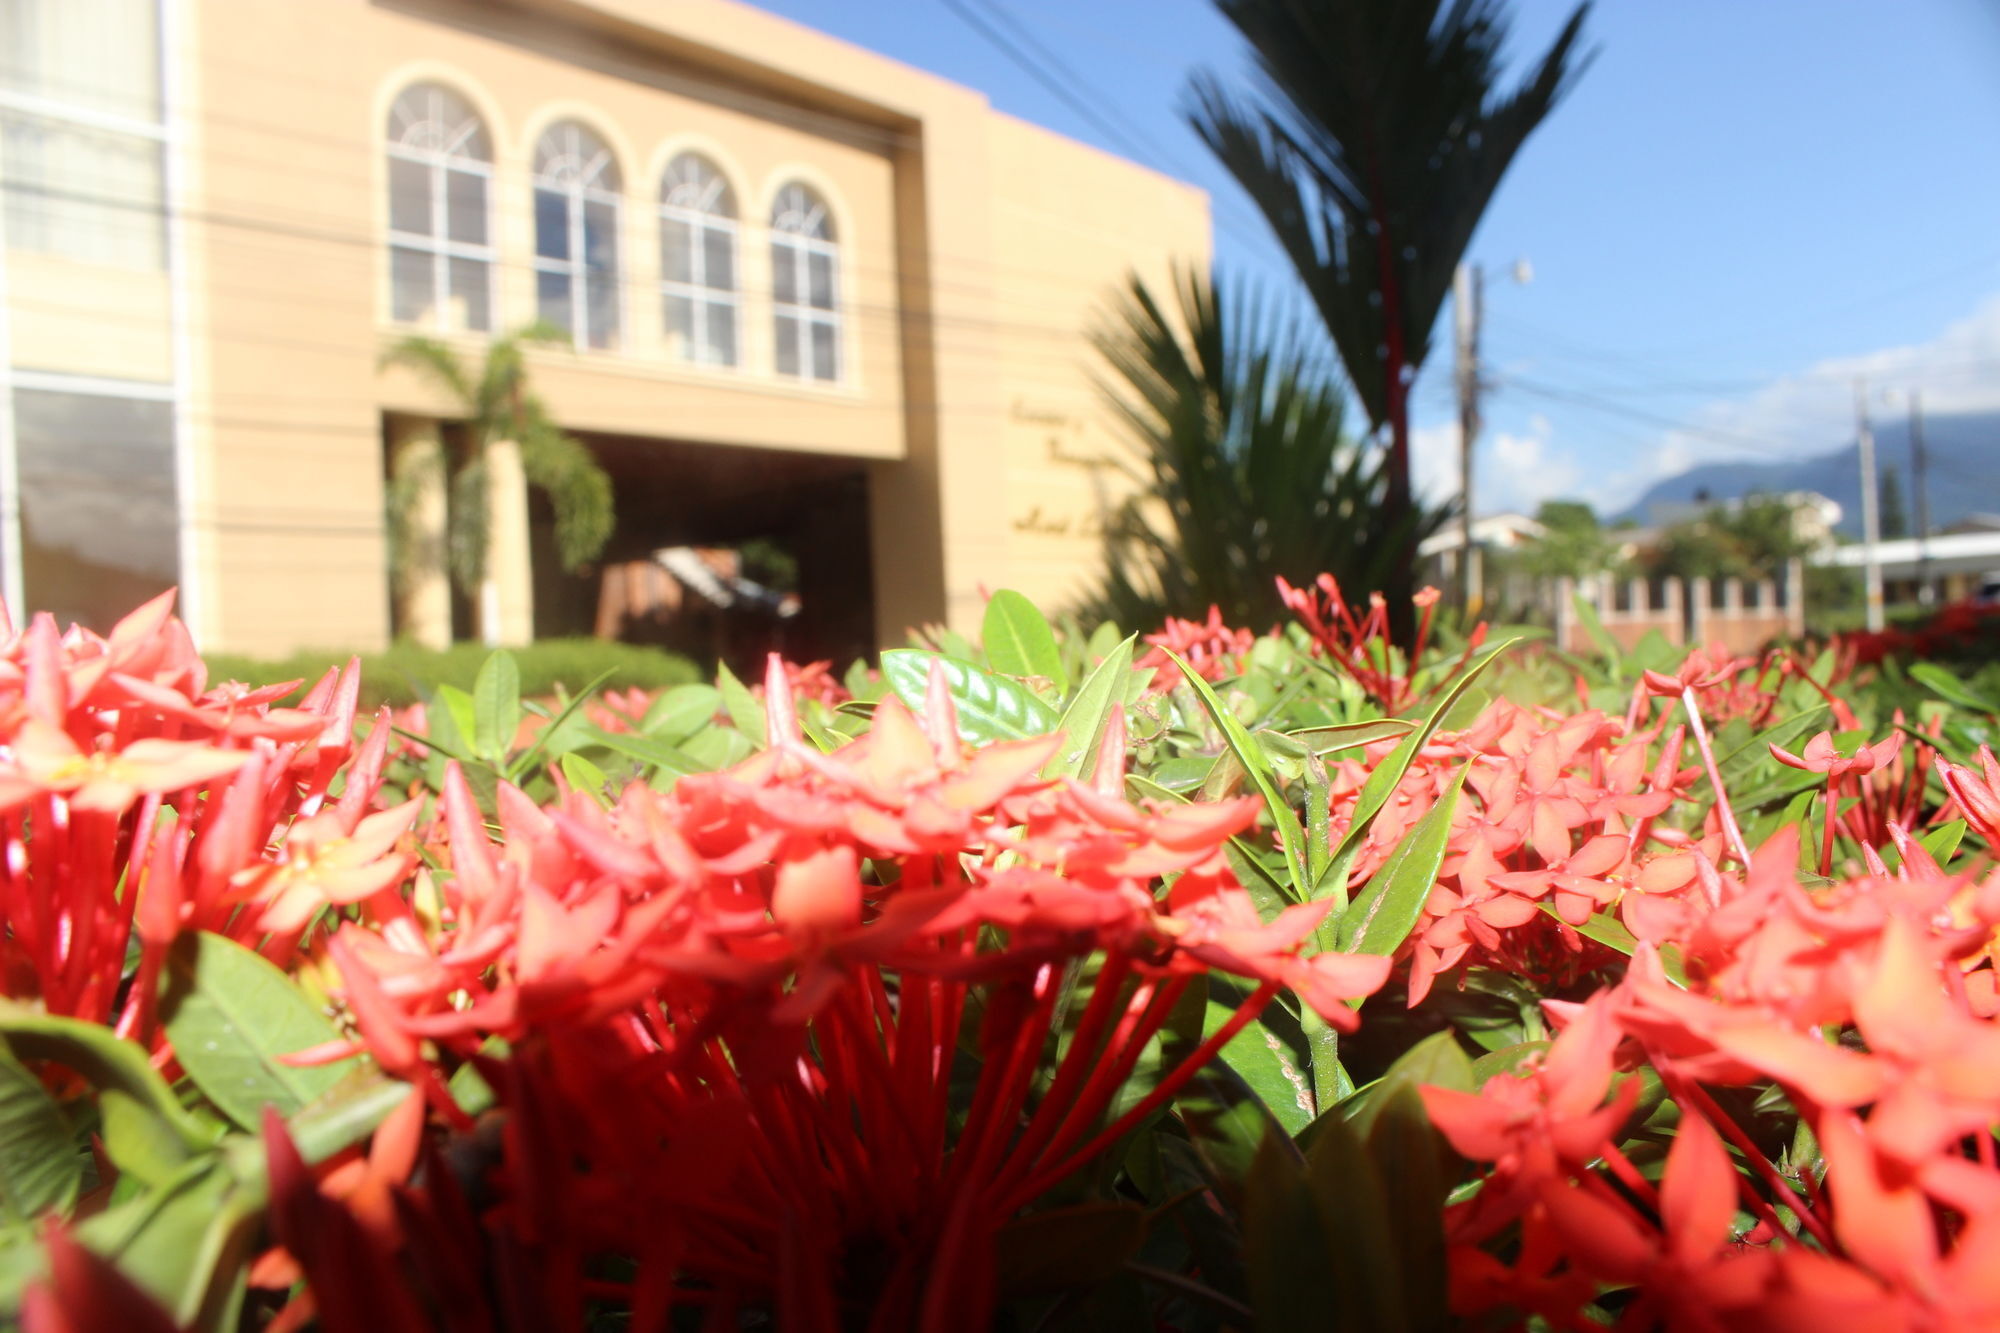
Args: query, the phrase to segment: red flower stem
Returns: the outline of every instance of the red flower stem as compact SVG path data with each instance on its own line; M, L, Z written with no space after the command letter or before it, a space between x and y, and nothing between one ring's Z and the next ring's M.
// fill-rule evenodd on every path
M1048 1032L1057 990L1054 965L1044 964L1037 970L1031 1002L1011 1033L1006 1035L1005 1059L989 1057L972 1101L973 1112L955 1149L947 1181L947 1188L966 1178L981 1179L1010 1137L1023 1105ZM989 1003L985 1022L995 1022L996 1008Z
M1659 1197L1656 1187L1646 1179L1614 1143L1606 1142L1603 1154L1607 1165L1620 1182L1651 1209L1657 1212L1659 1208Z
M1696 1105L1702 1115L1737 1148L1764 1182L1799 1218L1801 1226L1808 1231L1830 1252L1838 1253L1834 1239L1825 1224L1801 1198L1731 1117L1727 1115L1698 1083L1676 1073L1671 1076L1677 1095ZM1777 1227L1777 1219L1773 1216L1767 1219ZM1754 1193L1746 1190L1746 1198L1755 1198ZM1664 1077L1667 1071L1656 1062Z
M1092 994L1052 1083L1042 1097L1002 1179L1024 1173L1062 1122L1064 1109L1097 1060L1100 1034L1109 1022L1130 967L1127 956L1121 952L1107 955L1094 983Z
M1086 1164L1169 1101L1215 1056L1217 1052L1260 1015L1279 988L1275 982L1265 982L1237 1008L1225 1024L1205 1040L1145 1097L1106 1128L1062 1161L1039 1172L1003 1201L1000 1216L1009 1217Z
M1750 856L1742 833L1733 814L1699 709L1692 688L1683 688L1682 702L1690 721L1691 729L1716 793L1716 806L1723 829L1732 851L1747 870L1750 863Z
M1185 977L1172 979L1163 989L1148 981L1141 984L1129 1001L1124 1015L1109 1039L1104 1058L1099 1061L1074 1102L1067 1109L1057 1108L1064 1118L1060 1130L1039 1155L1039 1161L1051 1161L1066 1153L1089 1130L1138 1062L1147 1041L1163 1025L1168 1012L1189 980Z

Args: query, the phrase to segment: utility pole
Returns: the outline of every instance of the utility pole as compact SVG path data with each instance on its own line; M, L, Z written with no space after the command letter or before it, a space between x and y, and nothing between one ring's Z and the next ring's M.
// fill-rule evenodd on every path
M1857 377L1856 385L1857 437L1860 471L1864 556L1864 578L1866 627L1870 631L1880 631L1884 626L1882 585L1879 555L1878 475L1876 471L1874 440L1868 409L1865 381Z
M1474 511L1474 453L1480 426L1479 337L1484 274L1478 265L1461 262L1454 271L1455 378L1459 409L1462 487L1461 541L1458 567L1460 602L1469 617L1483 597L1482 572L1473 533Z
M1928 541L1930 525L1926 478L1927 459L1923 437L1923 421L1920 390L1913 388L1910 393L1909 422L1917 550L1917 582L1919 602L1927 607L1934 602L1934 594L1930 576Z

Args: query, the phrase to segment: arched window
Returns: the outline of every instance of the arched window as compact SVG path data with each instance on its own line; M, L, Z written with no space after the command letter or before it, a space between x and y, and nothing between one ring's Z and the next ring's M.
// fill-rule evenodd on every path
M792 182L779 191L771 214L771 250L776 370L782 375L831 382L841 378L841 335L837 283L838 251L834 229L826 204L811 188Z
M389 227L392 316L396 321L428 325L446 331L489 331L492 325L495 254L490 208L493 169L490 139L480 119L462 96L435 84L417 84L401 92L390 109L386 130L389 184Z
M544 132L537 143L534 160L537 312L540 318L571 333L578 345L601 349L616 346L620 326L618 232L621 183L616 163L599 137L575 122L560 122Z
M681 360L732 367L738 360L737 206L731 187L710 161L694 153L680 153L668 164L661 183L661 266L665 330L671 352Z

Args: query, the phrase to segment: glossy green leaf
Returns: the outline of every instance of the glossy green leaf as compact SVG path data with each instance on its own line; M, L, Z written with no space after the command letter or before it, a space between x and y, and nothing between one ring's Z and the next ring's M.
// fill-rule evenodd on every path
M1220 730L1230 751L1262 795L1283 847L1289 880L1288 895L1295 901L1304 901L1308 895L1307 860L1304 831L1295 812L1280 793L1270 758L1223 703L1199 672L1171 649L1161 649L1180 671L1216 727Z
M34 1075L0 1047L0 1226L33 1223L49 1213L66 1215L77 1196L83 1178L83 1160L59 1107Z
M227 1302L233 1282L249 1259L255 1221L262 1205L262 1188L246 1189L216 1157L191 1163L172 1179L136 1199L78 1224L77 1239L114 1262L122 1273L154 1297L182 1327L218 1327L219 1308Z
M473 688L475 748L481 756L496 764L504 760L511 749L521 721L520 676L518 666L512 654L502 649L489 655L477 674Z
M916 714L924 713L932 662L940 663L957 713L959 733L968 742L979 744L1045 735L1058 729L1059 719L1054 710L1024 685L961 660L940 654L908 649L882 653L882 672L897 696Z
M734 728L710 727L695 734L680 745L679 750L700 765L703 771L716 771L729 768L749 757L756 749L752 740Z
M1248 1086L1286 1133L1295 1133L1313 1120L1315 1106L1305 1053L1275 1030L1281 1021L1291 1021L1275 1004L1265 1010L1269 1021L1253 1021L1223 1046L1219 1057ZM1225 996L1208 1000L1203 1029L1204 1038L1219 1030L1235 1013L1235 996ZM1296 1039L1297 1023L1290 1023Z
M1005 675L1017 677L1041 677L1060 686L1066 683L1060 650L1048 621L1027 597L1008 588L995 592L987 604L982 624L982 642L990 669Z
M339 1030L281 970L257 953L219 935L203 932L182 937L170 955L163 983L160 1012L177 1061L211 1104L238 1127L255 1131L266 1105L289 1117L336 1085L352 1066L352 1061L308 1067L287 1066L279 1057L341 1039Z
M1384 955L1393 954L1415 925L1434 886L1447 849L1453 813L1467 772L1462 768L1435 804L1412 826L1376 874L1340 916L1337 938L1340 951Z
M748 688L730 670L725 663L718 666L717 686L726 711L736 729L759 750L768 745L765 710Z
M1080 684L1055 727L1065 735L1063 745L1043 769L1043 777L1082 777L1094 768L1102 743L1104 731L1113 705L1120 702L1120 688L1130 670L1135 640L1129 637L1114 646Z

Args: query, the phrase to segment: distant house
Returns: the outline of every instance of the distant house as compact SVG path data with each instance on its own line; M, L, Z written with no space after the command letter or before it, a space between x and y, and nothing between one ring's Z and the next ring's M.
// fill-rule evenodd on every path
M1665 501L1649 504L1646 508L1648 527L1638 531L1653 536L1667 528L1700 519L1713 508L1733 513L1749 503L1778 501L1788 504L1792 511L1794 534L1812 550L1825 551L1835 544L1834 530L1843 517L1843 508L1838 502L1816 491L1797 490L1754 494L1711 501L1704 494L1691 501ZM1649 542L1636 541L1642 548Z

